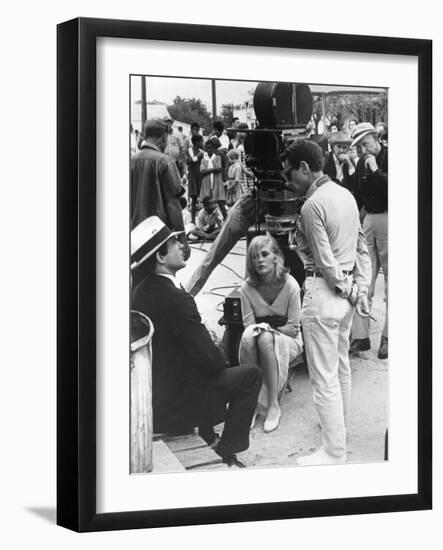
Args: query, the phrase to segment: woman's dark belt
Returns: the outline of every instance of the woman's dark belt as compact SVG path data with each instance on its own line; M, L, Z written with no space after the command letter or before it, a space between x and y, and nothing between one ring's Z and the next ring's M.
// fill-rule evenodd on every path
M305 272L305 276L308 277L323 277L322 273L318 272L319 271L306 270ZM354 271L342 270L342 273L345 275L352 275Z

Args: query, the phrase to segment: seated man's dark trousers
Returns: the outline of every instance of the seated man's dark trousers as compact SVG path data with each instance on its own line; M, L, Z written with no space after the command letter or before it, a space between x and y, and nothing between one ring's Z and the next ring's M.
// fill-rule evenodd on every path
M259 367L255 365L243 365L226 369L214 378L212 383L214 388L221 393L228 406L222 436L215 450L221 457L227 457L248 449L249 443L250 426L257 402L258 396L262 383L262 373ZM216 435L212 426L199 426L199 435L210 445L214 442Z

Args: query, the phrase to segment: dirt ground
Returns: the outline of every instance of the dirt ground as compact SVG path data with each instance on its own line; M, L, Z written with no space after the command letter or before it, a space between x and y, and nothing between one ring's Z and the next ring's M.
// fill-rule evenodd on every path
M381 361L377 356L384 316L383 285L383 275L378 276L373 309L373 313L377 321L371 323L371 350L351 359L352 377L352 395L350 428L348 435L348 462L374 462L383 460L385 431L388 424L388 359ZM320 429L319 422L312 399L312 391L306 367L302 365L296 368L290 384L292 391L285 394L282 400L282 418L278 430L268 434L263 431L263 418L259 418L251 434L250 448L239 456L247 465L253 467L290 466L295 464L296 457L316 449L320 444ZM246 240L241 240L221 264L216 268L201 291L195 299L204 322L221 338L224 329L217 323L223 313L222 307L225 297L242 283L245 269L245 258ZM186 267L176 275L184 283L210 247L209 243L193 245L191 257Z

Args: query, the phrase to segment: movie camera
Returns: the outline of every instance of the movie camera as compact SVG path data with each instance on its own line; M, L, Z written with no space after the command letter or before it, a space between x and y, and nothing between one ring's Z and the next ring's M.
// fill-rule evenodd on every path
M254 190L257 205L256 209L255 224L249 228L247 239L248 244L254 236L268 232L276 239L283 253L286 265L301 286L304 279L304 266L297 254L290 250L289 237L295 225L300 203L294 193L286 189L280 156L286 146L294 139L302 134L311 118L313 105L312 93L308 85L301 83L282 83L260 82L255 89L253 103L258 126L253 129L230 129L230 131L246 133L244 144L247 166L255 175ZM243 331L241 305L239 291L235 290L226 299L224 305L224 314L219 323L226 326L227 336L226 340L229 358L232 365L237 364L239 342Z
M312 95L309 85L302 83L284 83L260 82L255 89L253 101L257 124L255 129L244 130L246 137L244 143L247 167L252 171L256 179L255 190L257 200L265 204L264 213L259 213L258 209L255 229L258 234L267 231L273 234L289 233L294 227L299 204L299 199L285 187L285 178L282 174L282 167L280 156L284 149L291 141L304 132L306 125L311 120L313 101Z

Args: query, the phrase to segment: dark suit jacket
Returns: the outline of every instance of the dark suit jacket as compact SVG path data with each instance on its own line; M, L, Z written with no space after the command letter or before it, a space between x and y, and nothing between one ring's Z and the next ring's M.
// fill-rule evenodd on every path
M355 196L356 188L356 172L349 176L349 168L347 163L344 163L343 168L343 180L340 182L337 178L336 168L332 151L329 151L325 157L324 167L323 172L330 177L331 180L340 185L346 188Z
M356 197L359 208L364 206L367 213L379 213L388 211L388 148L382 146L376 158L378 169L373 173L365 168L365 158L360 158L357 164L356 171Z
M205 326L203 325L193 297L189 294L175 287L169 279L151 273L139 283L133 293L132 308L145 314L150 318L154 325L152 370L153 376L153 416L155 432L175 432L201 425L211 426L223 421L226 409L225 401L213 387L213 379L226 368L223 356L212 340Z
M146 218L155 215L159 217L170 229L183 230L181 210L178 200L181 190L181 179L175 162L168 156L160 151L153 145L145 142L140 150L131 158L130 176L131 180L131 229L135 227Z

